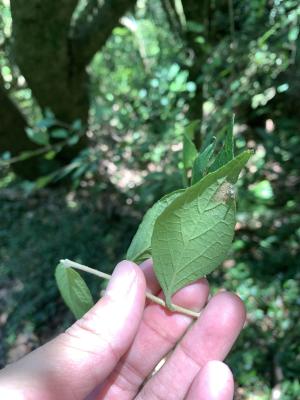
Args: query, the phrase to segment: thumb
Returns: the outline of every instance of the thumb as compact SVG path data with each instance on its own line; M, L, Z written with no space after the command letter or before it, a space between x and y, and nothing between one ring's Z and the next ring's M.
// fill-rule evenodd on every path
M21 388L23 393L26 387L30 389L31 399L72 399L76 392L76 398L84 398L109 375L121 357L127 350L134 338L141 319L144 307L146 285L143 273L135 263L124 261L117 265L104 296L92 309L65 332L47 344L43 346L9 367L4 372L8 378L6 382L13 380ZM4 382L0 373L0 384ZM33 386L28 383L33 381Z

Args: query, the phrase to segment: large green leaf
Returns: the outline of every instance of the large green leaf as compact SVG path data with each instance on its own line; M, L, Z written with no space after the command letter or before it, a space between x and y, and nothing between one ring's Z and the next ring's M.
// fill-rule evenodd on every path
M151 241L153 230L154 225L157 218L168 205L177 197L184 191L184 189L180 189L164 196L150 208L144 216L144 217L128 249L126 257L129 260L139 263L146 259L151 257Z
M234 235L235 217L235 207L234 184L237 180L239 174L251 155L251 151L246 151L215 172L208 174L200 181L186 190L179 196L160 214L155 223L151 242L154 265L154 270L164 292L168 307L171 307L171 295L183 287L213 271L224 259L230 247Z
M81 318L93 305L93 300L90 292L86 284L79 274L73 269L64 267L61 263L56 268L55 275L56 281L60 292L66 304L70 309L77 319Z

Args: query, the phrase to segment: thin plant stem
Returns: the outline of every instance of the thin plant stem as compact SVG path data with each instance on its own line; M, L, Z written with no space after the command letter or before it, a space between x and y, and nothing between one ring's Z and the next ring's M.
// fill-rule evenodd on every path
M70 138L66 139L54 144L50 144L39 148L34 150L25 151L25 152L11 158L7 160L0 160L0 166L9 166L16 163L28 160L28 159L33 158L48 152L52 150L53 151L60 151L63 147L67 145ZM85 132L82 132L78 134L79 139L80 138L84 135ZM63 127L67 127L69 126L60 122L60 123Z
M76 262L72 261L68 259L63 259L59 262L66 268L72 268L86 272L107 280L111 279L111 275L89 267ZM178 312L192 317L197 319L201 314L197 312L174 304L171 304L172 308L172 311ZM164 300L154 295L150 292L146 290L146 298L157 304L162 305L160 306L166 307L166 304Z

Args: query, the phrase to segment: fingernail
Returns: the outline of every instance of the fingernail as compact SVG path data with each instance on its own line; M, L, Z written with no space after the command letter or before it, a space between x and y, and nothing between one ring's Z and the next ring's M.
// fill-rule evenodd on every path
M126 296L131 290L132 286L137 279L137 275L134 266L134 264L126 260L119 263L116 267L113 273L106 290L106 294L114 298L118 297L118 298Z

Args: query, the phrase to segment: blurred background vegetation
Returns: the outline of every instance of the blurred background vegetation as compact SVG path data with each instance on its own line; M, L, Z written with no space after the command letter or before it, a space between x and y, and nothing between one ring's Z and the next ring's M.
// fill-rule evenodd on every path
M0 309L0 365L12 361L44 342L71 323L72 318L59 296L53 277L54 268L60 258L68 258L109 271L122 258L145 211L165 193L182 185L182 133L189 122L199 120L195 141L198 149L213 136L221 135L232 114L236 115L235 135L237 150L246 147L255 149L255 155L244 172L239 186L239 209L235 241L228 259L210 278L213 290L223 287L238 293L246 303L248 314L247 325L228 361L236 376L236 399L295 399L300 397L299 257L300 221L299 207L300 125L300 40L299 29L300 7L298 0L202 0L43 0L0 0ZM96 296L101 288L101 282L87 278Z

